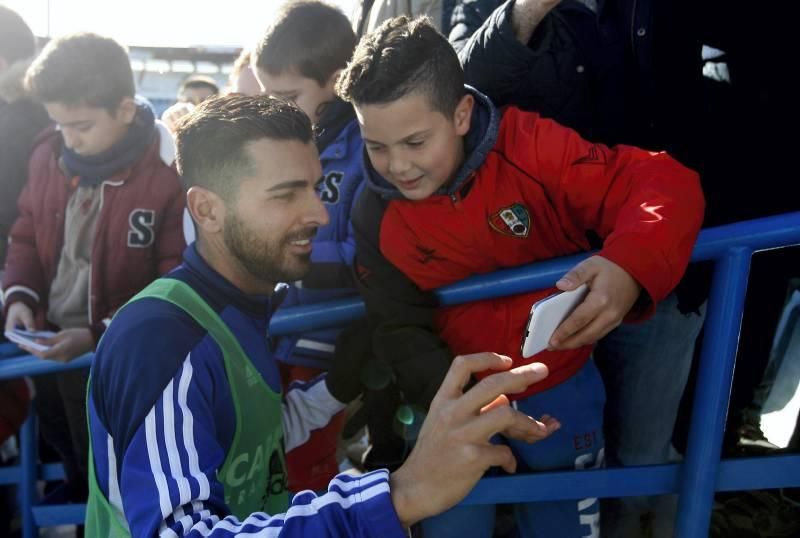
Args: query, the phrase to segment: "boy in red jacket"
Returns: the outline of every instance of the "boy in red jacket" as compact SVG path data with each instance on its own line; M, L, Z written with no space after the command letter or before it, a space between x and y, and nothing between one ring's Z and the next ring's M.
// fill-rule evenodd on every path
M17 328L54 330L56 335L41 342L52 347L42 352L29 350L41 357L65 362L93 350L114 312L151 281L179 264L184 246L181 223L185 197L173 165L174 149L170 135L156 121L150 108L134 100L134 78L126 50L115 41L92 34L76 34L51 41L27 70L25 84L32 98L43 104L56 126L41 133L30 158L28 180L18 200L19 215L12 228L3 283L7 331ZM87 439L85 400L87 371L77 370L37 379L43 437L56 446L64 459L72 500L85 498Z
M550 349L534 357L551 369L547 381L516 396L515 406L532 417L553 414L563 426L547 440L532 447L506 440L524 469L537 470L602 466L604 388L591 356L592 345L625 319L631 321L645 318L681 279L702 221L704 202L697 175L663 153L652 153L626 146L611 148L583 140L574 132L536 114L510 108L498 110L478 91L464 86L462 69L449 43L426 20L391 19L361 41L338 85L340 95L355 106L365 144L368 188L357 203L353 216L361 288L374 329L373 341L376 357L389 364L407 402L427 409L453 355L487 350L510 356L518 364L533 361L521 358L519 344L531 305L551 293L587 283L591 292L551 338ZM575 266L550 289L447 308L438 306L432 290L474 275L591 250L590 236L604 240L600 252ZM516 506L517 520L522 536L563 537L598 536L599 512L596 498ZM423 522L425 536L492 536L493 507L470 507Z

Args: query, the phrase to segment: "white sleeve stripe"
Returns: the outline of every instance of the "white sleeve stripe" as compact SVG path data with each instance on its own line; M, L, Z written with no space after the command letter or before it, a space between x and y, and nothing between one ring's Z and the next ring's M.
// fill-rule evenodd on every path
M345 482L338 478L334 478L330 483L330 486L336 486L343 492L351 491L356 488L366 486L376 482L388 480L388 474L383 469L372 473L361 476L358 480L356 480Z
M170 528L165 527L162 523L162 527L159 531L159 537L166 538L179 538L178 534L175 531Z
M345 497L336 492L329 492L322 496L314 499L307 505L294 506L290 508L285 517L285 521L295 517L305 517L313 515L326 506L332 504L338 504L344 509L348 509L356 504L368 501L377 496L385 493L389 494L389 484L385 481L383 481L358 493Z
M182 526L184 535L188 534L194 523L194 518L199 515L198 520L201 521L207 518L211 517L210 510L204 510L183 516L178 522Z
M113 439L110 434L107 434L107 446L108 472L108 481L109 501L113 508L117 509L120 515L123 513L123 508L117 475L117 470L116 457L114 449Z
M318 341L307 339L299 339L296 344L296 348L302 348L317 351L329 353L335 353L335 345L325 342Z
M343 496L337 492L329 492L322 496L312 499L308 504L291 506L286 514L279 514L268 519L261 519L251 515L243 523L232 517L228 517L216 524L213 529L235 533L239 536L263 536L270 537L279 535L283 527L288 520L297 517L306 517L315 515L323 508L328 505L337 504L344 510L348 509L357 504L366 502L381 494L389 494L389 485L384 479L382 482L366 489L348 496ZM255 529L263 529L265 533L260 532L254 533L240 534L245 527L251 527Z
M4 302L6 302L11 294L17 292L21 292L26 294L34 298L36 302L40 301L39 295L33 290L25 286L19 285L14 285L5 290L3 298Z
M189 503L191 499L191 491L189 482L182 472L181 466L180 455L178 450L175 431L174 402L174 385L171 379L163 393L163 423L165 440L171 476L176 481L179 493L179 505L183 505ZM177 520L184 514L176 515Z
M191 353L185 359L179 383L178 394L178 401L181 411L183 419L183 436L188 458L190 475L198 481L200 490L197 499L201 501L209 500L210 495L210 487L207 476L199 470L199 457L194 443L193 420L193 415L187 404L187 395L193 372L191 361Z
M148 414L145 421L147 450L151 468L158 492L162 518L165 518L173 512L165 474L163 472L160 459L156 429L155 408L152 408Z
M311 387L306 390L300 388L289 390L285 397L285 402L282 409L282 421L284 428L284 445L287 452L305 443L310 437L311 431L326 426L335 414L343 410L346 406L331 395L323 378L315 378Z

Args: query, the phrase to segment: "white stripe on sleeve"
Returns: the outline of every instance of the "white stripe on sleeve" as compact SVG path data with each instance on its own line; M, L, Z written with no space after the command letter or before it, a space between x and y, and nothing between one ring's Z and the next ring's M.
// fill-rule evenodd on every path
M324 374L306 383L294 382L290 385L284 399L282 416L283 420L285 450L288 452L306 442L309 438L312 431L323 427L328 424L333 416L344 409L345 405L334 398L328 390Z
M188 457L190 475L198 481L200 489L197 499L202 501L210 499L210 487L207 476L199 469L199 459L194 440L194 425L192 413L187 404L187 395L193 372L193 369L190 361L191 355L190 353L184 362L179 382L178 395L178 401L181 411L183 419L183 437Z
M156 429L155 408L152 408L145 418L147 450L152 474L157 487L162 518L165 518L173 512L173 508L170 499L166 477L163 471L160 458Z

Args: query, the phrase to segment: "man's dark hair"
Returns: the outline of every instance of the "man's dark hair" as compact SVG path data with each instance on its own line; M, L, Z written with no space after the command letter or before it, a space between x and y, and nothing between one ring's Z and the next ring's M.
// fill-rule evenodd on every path
M91 107L104 108L113 114L125 97L134 97L135 92L134 77L126 50L113 39L90 33L78 33L59 38L49 42L27 71L25 79L26 88L34 99L44 103L58 103L70 106L83 105Z
M320 1L292 1L283 6L277 17L255 49L254 54L256 67L272 75L278 75L294 70L302 76L316 81L320 86L324 86L336 71L345 67L355 48L357 40L348 19L339 9Z
M10 64L33 56L36 51L36 43L35 38L30 28L24 21L21 16L7 7L0 5L0 57Z
M384 104L392 102L413 93L422 93L429 99L431 108L451 118L465 92L463 71L456 53L445 37L437 31L428 18L422 17L413 20L405 16L399 16L385 21L376 29L361 39L346 70L342 73L337 84L337 92L342 99L357 105Z
M295 140L305 143L312 142L312 128L309 118L293 104L264 95L250 96L232 94L206 100L180 122L176 134L177 168L186 189L196 186L212 191L228 202L235 198L239 181L253 171L253 164L246 151L247 144L264 138L276 140Z

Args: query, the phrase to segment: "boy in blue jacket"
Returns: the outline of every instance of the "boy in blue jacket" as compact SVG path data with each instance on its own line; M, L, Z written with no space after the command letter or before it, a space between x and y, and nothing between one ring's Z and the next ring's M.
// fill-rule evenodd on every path
M293 102L309 117L314 126L316 143L322 166L323 176L319 186L320 197L329 213L330 222L320 228L314 240L309 273L290 290L287 304L297 302L305 304L327 301L356 293L352 267L355 246L350 218L352 205L364 183L361 161L363 144L353 108L335 95L334 85L353 53L357 40L346 16L338 9L318 0L286 3L255 49L252 65L264 93ZM288 455L290 490L323 489L338 469L335 453L343 416L328 427L313 433L311 441ZM339 328L310 332L291 339L284 339L276 353L288 366L284 369L285 381L305 381L328 369L334 353Z

